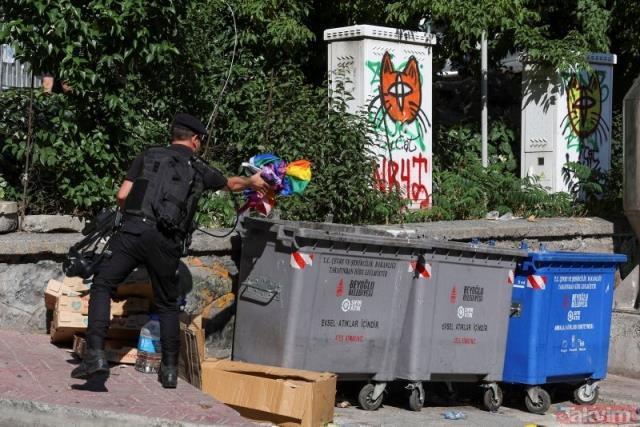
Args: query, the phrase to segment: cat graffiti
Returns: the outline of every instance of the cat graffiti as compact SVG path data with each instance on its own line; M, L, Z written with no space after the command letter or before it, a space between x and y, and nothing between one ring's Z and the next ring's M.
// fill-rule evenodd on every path
M572 149L579 153L579 162L594 169L600 169L600 162L598 158L599 147L608 142L610 137L610 128L603 116L603 104L609 96L609 88L605 82L606 73L595 71L588 73L584 72L565 76L566 88L566 101L567 113L562 122L563 134L566 139L568 149Z
M425 137L430 123L422 108L422 84L418 61L412 55L405 64L402 71L395 71L389 52L385 52L381 62L369 62L367 65L374 75L371 84L378 84L378 95L373 98L368 106L369 118L376 131L384 134L386 138L386 148L391 149L398 146L417 146L423 152L426 148Z

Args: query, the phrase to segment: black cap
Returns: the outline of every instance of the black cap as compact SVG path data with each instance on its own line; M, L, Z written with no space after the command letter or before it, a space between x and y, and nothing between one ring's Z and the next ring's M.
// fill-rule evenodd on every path
M186 128L192 130L195 134L205 135L207 132L206 127L195 117L189 114L183 113L179 113L174 117L173 126L178 126Z

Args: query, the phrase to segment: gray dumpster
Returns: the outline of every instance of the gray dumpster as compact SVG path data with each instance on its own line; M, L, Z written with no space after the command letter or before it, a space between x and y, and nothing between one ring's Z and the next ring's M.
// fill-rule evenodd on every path
M408 300L411 263L419 253L402 239L375 235L363 228L326 224L305 223L246 218L242 221L244 230L233 354L234 360L294 368L336 372L341 379L373 379L377 381L393 380L400 335L398 325L402 325Z
M526 251L485 247L479 248L472 245L448 242L438 242L420 253L418 264L431 273L428 279L415 274L410 290L409 301L401 332L400 345L395 373L397 378L409 381L409 407L414 410L420 410L425 399L422 381L470 382L482 385L482 402L487 409L495 410L502 404L502 392L496 382L502 380L509 317L511 313L511 299L514 270L518 261L526 257Z
M398 379L408 380L410 391L410 408L419 409L424 401L423 381L488 382L497 387L493 382L501 379L511 297L511 286L508 281L519 257L526 257L526 251L476 247L461 243L393 237L377 230L336 224L295 222L244 217L242 253L233 354L233 359L276 366L334 372L343 380L365 380L373 382L364 386L358 399L364 409L375 409L380 405L386 382Z

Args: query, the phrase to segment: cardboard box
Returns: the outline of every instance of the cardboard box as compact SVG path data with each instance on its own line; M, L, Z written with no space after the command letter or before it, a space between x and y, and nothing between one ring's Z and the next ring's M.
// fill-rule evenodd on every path
M128 316L113 316L112 314L110 329L122 329L139 331L149 320L149 314L133 314Z
M48 283L45 289L45 304L46 308L51 310L55 309L56 304L60 296L64 295L69 296L78 296L82 295L82 292L86 292L88 288L83 291L79 289L75 289L66 285L62 282L52 279Z
M61 282L68 288L72 290L80 292L85 291L89 289L89 285L85 284L83 279L79 277L69 277L65 276Z
M111 316L124 316L132 314L149 312L149 301L141 298L132 297L125 300L111 302ZM56 306L56 310L60 312L64 311L78 313L85 315L88 315L89 299L89 294L81 296L73 296L61 295L58 299Z
M105 340L105 352L108 361L114 363L135 365L137 356L137 349L133 343L117 340ZM73 342L73 351L78 357L83 358L86 347L86 341L84 337L75 334Z
M224 360L206 359L202 365L202 390L206 393L237 410L243 416L258 421L266 421L285 426L320 426L332 421L334 410L336 387L336 375L331 373L322 373Z
M55 311L51 328L51 343L57 343L72 342L74 334L85 332L88 322L88 317L79 313L69 312L61 312Z
M51 329L51 343L59 343L72 342L74 335L84 333L88 324L88 317L79 313L64 311L55 311ZM149 319L147 313L127 316L112 316L111 323L108 333L108 337L119 339L137 339L139 335L139 331Z
M58 312L68 312L86 315L88 314L89 298L89 294L81 296L73 296L63 295L59 296L57 302L54 309Z

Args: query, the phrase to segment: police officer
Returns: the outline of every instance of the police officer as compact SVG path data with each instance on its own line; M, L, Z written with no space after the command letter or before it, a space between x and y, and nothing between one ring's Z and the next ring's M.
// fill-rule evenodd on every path
M235 176L226 178L217 170L209 167L193 155L199 151L206 129L199 120L188 114L181 113L175 116L171 130L171 146L149 149L139 155L132 164L117 194L118 205L124 211L122 228L110 240L109 245L112 255L102 260L97 268L90 291L87 337L87 349L82 363L71 372L72 378L87 379L99 373L106 374L109 370L104 350L104 344L110 322L110 300L119 284L139 265L145 265L152 283L154 295L154 304L159 315L161 335L162 358L159 377L164 388L175 388L177 384L177 372L180 341L179 336L179 291L176 271L188 235L199 196L203 190L221 190L240 191L251 188L261 193L268 191L268 186L258 173L250 177ZM162 225L163 214L156 209L157 200L149 202L160 182L167 179L162 169L164 164L176 165L177 163L190 165L193 169L182 170L191 173L188 200L171 200L183 209L178 227L169 228ZM178 169L171 169L170 173L175 174Z

